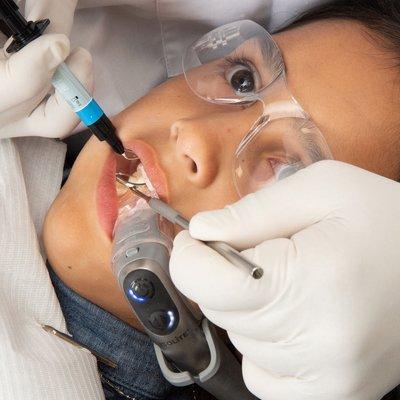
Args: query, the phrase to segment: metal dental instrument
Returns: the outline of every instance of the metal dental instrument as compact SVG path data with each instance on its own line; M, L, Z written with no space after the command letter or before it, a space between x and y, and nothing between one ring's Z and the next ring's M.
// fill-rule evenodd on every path
M132 150L125 148L124 151L125 152L121 155L126 159L131 161L135 160L138 160L138 156Z
M116 177L117 181L127 187L140 198L144 199L153 210L171 222L178 225L187 230L189 229L189 222L174 209L164 202L162 200L148 196L136 188L137 184L127 181L122 178L123 174L117 174ZM235 249L226 243L218 241L208 241L204 243L210 247L236 266L249 272L254 279L260 279L263 275L263 269L246 259Z
M59 338L80 349L83 349L88 351L93 355L102 363L112 368L117 368L117 364L113 361L101 355L95 351L75 340L70 336L64 333L59 331L53 327L48 325L41 325L43 330L44 330L48 333L52 334Z
M52 79L52 84L80 119L100 141L106 141L115 152L130 160L129 151L125 149L120 139L116 134L116 130L110 120L95 100L76 77L64 62L57 69ZM8 37L13 37L13 41L7 49L7 53L13 53L19 51L29 43L42 35L45 30L50 23L50 19L44 19L36 22L30 21L28 23L19 11L18 5L12 0L0 0L0 30Z
M116 178L119 183L126 182L133 186L146 186L146 184L145 182L137 183L136 182L134 183L129 181L130 175L129 175L126 173L119 172L116 174L117 178ZM124 186L131 188L128 185L124 184ZM123 177L125 178L127 179L123 179Z

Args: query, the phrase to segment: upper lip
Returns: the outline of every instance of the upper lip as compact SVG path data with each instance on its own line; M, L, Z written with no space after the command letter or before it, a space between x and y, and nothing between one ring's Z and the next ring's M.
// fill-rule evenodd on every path
M106 164L98 185L97 207L100 220L102 227L111 238L112 234L112 229L115 224L116 219L118 215L118 202L116 188L116 182L115 175L123 160L112 155ZM159 164L157 156L154 149L150 145L143 141L138 140L123 144L137 155L141 162L148 178L156 191L159 198L168 202L168 194L167 183L165 175Z

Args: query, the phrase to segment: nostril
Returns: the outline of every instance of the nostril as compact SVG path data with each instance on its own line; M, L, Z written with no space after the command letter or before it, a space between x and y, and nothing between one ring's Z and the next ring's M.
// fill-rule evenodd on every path
M170 127L170 134L169 139L172 147L175 151L176 157L182 168L182 171L191 183L200 188L204 188L212 182L218 171L218 157L214 157L219 143L216 138L209 134L210 128L213 132L215 127L209 127L209 123L200 118L198 119L187 119L174 122Z
M196 163L193 161L192 162L192 171L193 173L197 173L198 172L198 168Z
M185 156L186 160L190 167L192 173L196 174L198 172L198 168L196 162L190 157L186 155Z

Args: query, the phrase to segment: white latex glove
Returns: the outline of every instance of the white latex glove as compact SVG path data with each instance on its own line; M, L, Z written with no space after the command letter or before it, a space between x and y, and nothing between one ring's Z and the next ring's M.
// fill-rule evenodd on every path
M186 230L176 237L170 265L172 278L177 287L188 297L199 304L205 315L213 322L227 331L234 345L243 355L243 375L248 388L261 399L270 400L378 400L400 382L400 184L350 165L333 161L323 161L309 167L288 178L248 196L222 210L200 213L191 219L190 232L195 239L225 241L240 249L247 249L242 254L264 268L264 276L258 281L239 270L205 245L190 237Z
M11 41L9 39L0 52L0 138L6 138L22 136L65 137L77 126L79 120L64 100L52 90L51 79L57 67L65 60L71 69L77 76L88 90L92 90L93 83L92 62L90 54L85 50L81 48L76 49L70 56L70 45L68 37L72 24L77 0L26 0L26 11L27 19L34 21L45 18L50 18L51 22L44 35L29 44L17 53L10 55L5 51Z

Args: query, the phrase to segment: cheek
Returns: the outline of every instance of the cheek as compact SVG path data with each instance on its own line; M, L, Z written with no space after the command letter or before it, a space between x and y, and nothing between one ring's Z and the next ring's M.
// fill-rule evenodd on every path
M188 219L189 219L199 212L213 210L222 208L239 200L239 198L234 187L231 177L230 169L224 171L224 173L219 175L214 183L208 188L201 190L196 190L192 187L182 188L184 190L174 193L170 202L171 206L178 210L183 215Z
M57 271L70 267L88 268L92 267L99 268L109 268L110 246L110 241L100 223L96 205L96 190L101 169L109 154L109 149L95 138L87 143L76 161L73 169L67 182L60 192L49 210L43 232L47 256L50 262Z
M94 258L96 259L94 265L100 266L104 261L108 259L110 242L97 221L98 221L97 211L95 207L86 207L87 198L81 196L73 188L61 192L53 204L48 214L47 214L43 232L46 250L48 257L58 264L81 265L86 264Z

